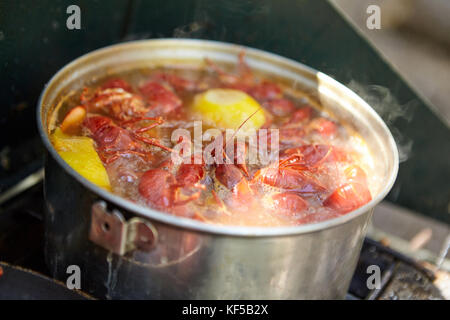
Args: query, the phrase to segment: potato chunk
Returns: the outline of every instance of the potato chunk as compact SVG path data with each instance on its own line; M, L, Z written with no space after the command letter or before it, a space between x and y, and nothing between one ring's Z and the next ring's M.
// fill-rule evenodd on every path
M80 106L77 106L69 111L65 117L60 127L62 132L66 134L71 134L71 135L79 133L81 128L80 128L83 121L86 115L86 111L84 107Z

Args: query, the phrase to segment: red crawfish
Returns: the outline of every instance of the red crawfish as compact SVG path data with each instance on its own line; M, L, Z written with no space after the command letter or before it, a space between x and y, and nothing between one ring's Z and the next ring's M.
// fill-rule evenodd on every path
M118 79L113 79L101 86L92 93L88 88L84 88L80 97L80 101L89 113L98 113L106 115L120 121L133 119L145 116L149 110L144 101L140 96L129 91L131 88L124 80Z
M200 197L202 191L206 187L200 182L205 178L206 170L203 164L185 163L176 166L170 159L160 164L157 168L150 169L142 175L138 188L140 194L148 204L157 209L166 210L175 214L185 216L191 216L195 214L195 210L190 210L186 205Z
M146 145L151 145L171 152L171 149L161 144L157 139L153 139L142 137L135 133L121 127L114 123L112 119L98 115L93 116L89 116L84 119L83 125L87 130L90 137L95 141L98 152L104 162L109 163L117 159L121 156L131 155L133 154L147 160L152 158L152 154L147 150Z

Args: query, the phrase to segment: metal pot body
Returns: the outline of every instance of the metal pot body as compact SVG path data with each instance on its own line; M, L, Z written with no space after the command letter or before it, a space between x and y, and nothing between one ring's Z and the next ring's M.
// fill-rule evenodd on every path
M137 206L95 187L72 170L56 153L48 139L50 113L63 94L80 87L87 79L129 68L148 66L160 63L178 63L201 64L205 56L223 63L231 63L241 48L233 45L197 40L148 40L109 47L82 57L64 68L53 78L42 94L38 110L39 125L42 137L49 151L46 163L45 186L46 208L46 254L50 269L56 278L64 280L68 277L67 268L71 265L79 265L81 272L82 290L101 298L124 299L327 299L344 298L356 265L362 243L373 208L389 190L394 181L398 165L397 152L392 137L382 121L363 101L349 90L330 78L293 61L253 49L246 49L251 67L298 83L343 120L352 122L366 139L371 148L377 150L374 157L377 162L383 182L376 197L366 206L339 218L312 225L286 228L254 228L213 226L172 216Z

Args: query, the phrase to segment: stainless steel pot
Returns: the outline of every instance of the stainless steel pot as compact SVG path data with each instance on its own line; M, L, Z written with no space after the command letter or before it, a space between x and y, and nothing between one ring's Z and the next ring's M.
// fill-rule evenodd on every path
M165 39L130 42L105 48L85 55L66 66L53 77L42 93L38 107L38 123L41 136L48 150L45 175L46 219L46 251L48 263L54 276L62 280L68 277L66 270L69 265L78 265L81 269L82 289L98 297L117 298L184 299L309 299L344 298L356 265L362 243L374 206L383 199L394 183L398 168L398 156L395 142L383 121L360 97L332 78L294 61L262 51L219 42L192 40ZM253 69L281 78L310 93L339 119L356 128L366 140L372 152L382 184L370 203L346 215L320 223L291 227L264 228L211 225L170 215L140 206L112 194L90 183L67 165L57 153L48 139L51 110L71 91L80 88L86 81L125 70L165 64L186 64L203 66L205 56L219 63L234 63L238 52L246 49L248 63Z

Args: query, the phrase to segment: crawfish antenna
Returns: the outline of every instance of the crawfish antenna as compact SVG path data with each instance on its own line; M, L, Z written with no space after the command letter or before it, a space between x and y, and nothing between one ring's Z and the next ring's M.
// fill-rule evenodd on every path
M224 147L226 147L227 146L229 142L233 140L240 129L244 126L247 121L253 117L256 113L262 109L261 107L257 107L259 108L256 110L240 124L233 134L229 139L225 141L225 143ZM224 149L223 151L222 151L225 158L226 159L228 159L228 155L226 153Z
M245 124L247 122L259 111L263 109L261 107L257 107L259 108L257 109L248 117L240 124L233 134L226 142L226 144L231 140L233 140L238 132Z

